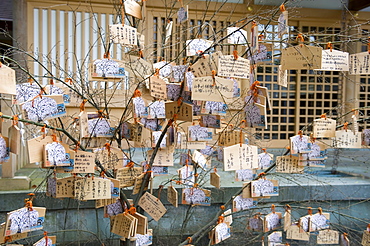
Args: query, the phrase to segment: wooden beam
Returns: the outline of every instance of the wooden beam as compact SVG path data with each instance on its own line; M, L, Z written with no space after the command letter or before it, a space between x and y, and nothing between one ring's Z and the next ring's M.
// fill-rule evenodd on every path
M349 0L348 9L351 11L358 11L370 6L370 1L368 0Z

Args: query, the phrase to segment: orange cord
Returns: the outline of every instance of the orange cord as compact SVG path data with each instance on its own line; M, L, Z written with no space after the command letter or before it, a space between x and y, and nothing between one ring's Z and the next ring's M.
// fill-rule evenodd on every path
M100 177L104 178L105 174L105 171L103 169L100 173Z
M216 84L215 78L216 74L216 71L214 70L212 70L212 76L213 82L212 86L215 86Z
M45 232L43 233L45 238L45 245L48 246L48 232L47 231L43 231Z
M132 204L130 208L128 211L131 215L134 215L136 213L136 209Z
M18 123L18 119L19 121L18 115L14 115L13 118L13 123L12 121L13 126L17 125Z
M111 149L110 144L109 143L105 143L104 147L107 149L108 153L108 155L110 155Z
M312 207L308 207L308 215L312 215Z
M328 42L326 47L328 50L329 48L332 53L333 47L333 46L331 42Z
M67 84L69 82L71 86L73 82L71 78L66 78L65 81Z
M272 213L275 213L275 205L273 204L272 203L271 208Z
M42 135L44 139L46 135L46 133L45 135L46 129L46 123L41 129Z
M155 71L154 76L157 76L158 78L159 74L160 69L156 68Z
M80 105L80 112L85 111L85 105L87 101L87 99L84 99Z
M343 129L347 132L348 128L348 122L345 122L343 125Z
M29 211L33 211L33 205L31 200L28 200L26 203L26 207L27 207Z
M302 34L300 32L297 36L296 40L297 40L298 43L299 41L301 48L303 46L304 38Z
M280 11L282 12L286 11L285 5L283 4L281 4L280 7Z
M234 60L237 60L238 58L238 52L235 48L233 52Z
M302 138L303 136L303 132L300 130L299 130L297 135L301 136L299 137Z
M74 151L77 152L80 145L80 142L78 142L77 141L76 146Z
M134 163L135 162L131 161L127 163L126 167L133 168L134 167Z
M245 128L246 120L241 120L240 127L241 128Z
M224 216L219 216L217 222L219 224L224 222Z
M134 98L137 97L141 97L142 94L141 93L137 88L134 92L133 98L134 96Z
M239 133L240 137L239 135L240 140L239 138L240 144L240 146L241 148L244 142L243 139L243 133L241 129L240 131L240 135Z
M97 117L101 118L104 118L104 115L103 110L98 110L98 114L99 116Z

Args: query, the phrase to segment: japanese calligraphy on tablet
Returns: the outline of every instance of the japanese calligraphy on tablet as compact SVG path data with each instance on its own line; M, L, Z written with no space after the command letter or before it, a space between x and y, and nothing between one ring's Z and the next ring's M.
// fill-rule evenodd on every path
M111 42L116 43L123 45L137 45L137 29L128 25L118 24L114 24L116 25L111 25L109 26L110 30L110 38Z
M249 79L250 69L250 64L249 60L245 59L246 58L238 57L236 60L233 55L225 55L220 57L219 56L218 65L218 76L228 77L241 78Z
M212 74L212 70L213 70L217 71L218 60L221 55L222 57L222 53L219 51L209 55L207 54L201 57L196 63L191 66L191 68L195 76L198 77L211 76Z
M276 172L285 173L303 173L305 167L299 166L299 158L296 156L278 156L276 159Z
M203 100L207 99L207 101L212 101L223 102L228 98L232 98L234 93L233 84L234 84L233 80L221 78L216 76L214 79L210 76L204 77L198 77L193 80L192 93L192 100Z
M287 228L286 234L286 238L288 239L295 240L305 241L309 241L310 235L310 233L306 232L301 232L299 226L297 225L291 225L291 226Z
M366 74L370 74L370 67L369 69L370 63L369 65L370 54L367 52L363 52L361 53L351 54L350 57L349 70L349 74L354 75Z
M335 147L340 148L361 148L361 143L362 139L361 137L361 133L359 133L355 134L355 133L349 130L343 130L339 131L336 131L336 138L335 136L337 146Z
M160 76L151 76L150 79L150 90L151 96L155 97L154 98L166 100L167 98L167 94L166 85L165 81L160 78L158 77Z
M320 119L315 119L313 125L313 137L316 138L330 138L335 137L336 124L336 120L330 119L326 119L322 118Z
M140 4L133 0L125 0L124 3L125 13L139 19L142 19L142 13Z
M174 164L173 152L173 148L164 148L166 149L162 149L158 150L155 156L153 164L155 166L173 166ZM149 150L147 159L148 161L151 159L154 152L154 150Z
M111 182L109 179L97 178L85 178L87 179L76 180L75 183L75 198L81 200L107 199L111 198Z
M281 63L283 70L300 69L320 69L321 67L322 48L320 47L301 45L290 47L282 50Z
M258 159L257 146L253 146L245 144L239 145L241 144L237 144L232 146L226 147L225 146L223 154L224 156L224 171L228 171L244 169L249 169L258 168Z
M176 189L176 187L175 189L172 185L168 187L167 194L167 199L174 207L178 207L178 193Z
M336 50L332 50L328 49L329 50L322 50L322 64L320 69L317 70L330 71L349 71L349 53Z
M283 70L281 65L279 65L278 68L278 85L282 86L283 87L287 87L288 81L288 74L287 70Z
M329 230L325 230L319 231L317 238L317 244L338 244L339 242L339 233L338 231L327 229Z
M177 117L176 120L192 122L193 120L193 105L186 103L182 103L179 107L177 102L166 102L165 105L166 118L168 119L172 119L176 113Z
M132 168L128 167L124 167L116 170L116 180L117 178L120 182L120 188L129 187L134 185L135 179L138 176L142 173L142 168L140 167L134 167Z
M138 202L138 205L142 208L156 221L157 221L165 214L167 210L166 209L159 199L147 192L145 192Z

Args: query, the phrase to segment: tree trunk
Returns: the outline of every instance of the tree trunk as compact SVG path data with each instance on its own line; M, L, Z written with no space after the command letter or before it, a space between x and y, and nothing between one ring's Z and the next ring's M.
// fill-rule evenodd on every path
M136 238L132 238L134 239L126 239L124 240L125 239L120 239L120 246L136 246Z

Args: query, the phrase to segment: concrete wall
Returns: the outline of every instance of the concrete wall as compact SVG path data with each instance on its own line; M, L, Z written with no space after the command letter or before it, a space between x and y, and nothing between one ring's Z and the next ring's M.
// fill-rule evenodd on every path
M366 228L367 223L370 219L370 202L362 199L368 196L370 185L332 186L333 190L342 192L332 192L325 190L320 186L304 186L281 186L280 196L269 199L263 199L259 201L258 209L251 209L233 214L234 222L232 226L232 238L219 245L247 245L256 235L259 239L261 235L246 230L247 218L256 212L269 213L271 204L275 204L277 212L284 212L283 205L289 203L293 208L292 218L296 219L307 214L306 207L310 206L314 208L321 206L325 212L330 212L332 228L348 233L356 246L361 230ZM59 243L75 242L73 244L84 243L81 245L99 245L103 242L107 245L119 245L118 236L110 233L109 219L104 217L103 208L95 209L94 201L81 202L71 199L57 199L46 197L44 193L39 192L33 206L46 206L47 211L44 229L52 235L56 234ZM157 222L150 218L149 227L153 229L155 245L176 245L190 235L198 231L207 223L214 218L223 203L240 188L238 187L230 187L219 190L211 188L212 192L212 206L208 207L197 206L193 208L182 204L177 209L168 203L165 189L161 194L161 200L169 211ZM23 199L28 197L26 192L9 192L0 194L0 221L5 221L6 213L19 208L23 206ZM313 233L309 242L292 242L292 245L315 245L315 237ZM28 242L37 240L43 236L41 231L32 232L33 237L29 238ZM208 245L206 238L194 245ZM183 222L188 219L187 225L182 229ZM126 191L128 196L132 192ZM157 189L153 193L157 195Z

